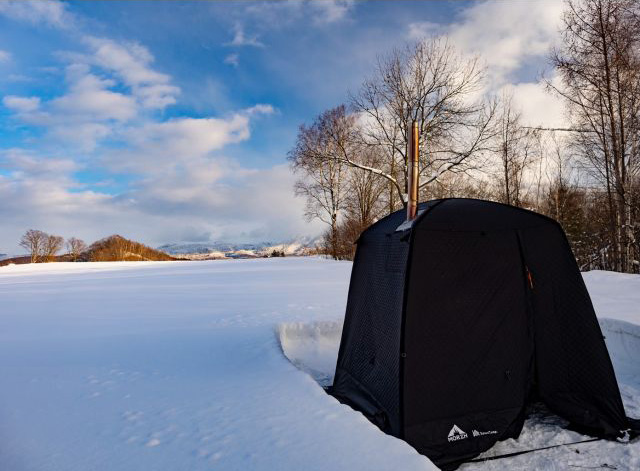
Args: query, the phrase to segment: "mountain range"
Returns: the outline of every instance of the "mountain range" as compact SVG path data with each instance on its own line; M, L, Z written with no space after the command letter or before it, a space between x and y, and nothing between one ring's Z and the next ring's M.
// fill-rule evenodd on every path
M275 252L288 256L299 256L313 254L316 250L320 238L300 237L284 242L231 243L222 241L169 243L160 246L156 249L179 258L198 259L235 258L250 258L268 256Z

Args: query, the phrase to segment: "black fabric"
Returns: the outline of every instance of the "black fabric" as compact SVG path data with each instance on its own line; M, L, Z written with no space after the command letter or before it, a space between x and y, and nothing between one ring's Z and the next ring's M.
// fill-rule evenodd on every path
M549 408L588 434L610 438L617 438L621 430L628 428L627 422L615 375L597 319L581 275L561 228L555 224L549 224L521 232L526 252L525 257L530 268L534 285L533 294L536 329L536 354L538 393L541 399Z
M377 425L384 424L380 429L398 436L402 435L400 412L401 402L399 396L399 357L402 317L403 297L409 242L407 231L395 231L405 218L404 212L398 211L381 220L363 232L358 241L352 272L342 337L332 391L332 395L362 412ZM424 214L438 202L421 203L417 209Z
M401 433L399 411L399 347L404 274L409 244L409 240L401 241L403 232L394 232L404 219L403 215L397 212L380 221L365 231L359 238L351 276L349 295L332 394L343 401L362 411L369 418L380 417L373 422L385 424L384 430L397 435Z
M412 263L408 278L408 297L406 307L404 385L404 438L420 452L442 463L450 456L474 456L490 448L497 440L502 438L524 408L527 397L533 348L532 335L528 329L528 313L516 234L512 230L451 232L442 230L430 231L429 216L414 229ZM449 434L455 424L468 435L466 439L451 441ZM441 210L442 206L433 211L434 217Z
M518 437L524 423L526 406L533 400L542 400L550 409L589 435L614 439L627 429L635 436L639 424L626 418L611 362L589 296L563 231L555 221L538 214L496 203L464 199L443 199L419 205L421 213L415 222L397 231L405 217L404 211L395 212L366 230L358 241L332 395L362 412L383 431L405 440L443 469L450 469L488 449L498 440Z

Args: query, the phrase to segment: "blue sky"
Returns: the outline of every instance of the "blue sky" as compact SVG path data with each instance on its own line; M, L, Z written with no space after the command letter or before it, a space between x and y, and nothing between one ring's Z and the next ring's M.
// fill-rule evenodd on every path
M0 2L0 184L1 252L16 253L19 236L29 227L92 241L115 232L154 245L168 242L222 240L243 241L282 240L301 235L316 235L323 227L303 220L301 201L293 197L292 178L285 159L300 124L311 121L319 112L346 101L375 66L376 57L397 46L435 34L446 34L463 54L480 54L487 65L487 94L511 86L528 119L548 124L559 117L558 105L544 94L538 82L550 46L555 42L562 5L556 1L477 2L361 2L320 0L263 2Z

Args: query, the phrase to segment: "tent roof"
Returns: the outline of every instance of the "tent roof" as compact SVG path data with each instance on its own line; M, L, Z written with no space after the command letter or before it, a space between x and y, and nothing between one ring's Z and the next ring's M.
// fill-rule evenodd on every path
M415 225L430 230L465 231L486 231L522 229L552 224L558 224L552 219L534 212L495 202L475 199L452 198L440 200L421 216Z

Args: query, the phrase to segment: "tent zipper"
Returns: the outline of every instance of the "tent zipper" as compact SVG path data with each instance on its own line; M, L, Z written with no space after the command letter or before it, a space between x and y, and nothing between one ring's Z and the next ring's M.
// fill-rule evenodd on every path
M525 265L525 269L527 278L528 284L531 290L535 289L534 288L533 278L530 270L528 266Z

